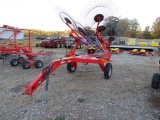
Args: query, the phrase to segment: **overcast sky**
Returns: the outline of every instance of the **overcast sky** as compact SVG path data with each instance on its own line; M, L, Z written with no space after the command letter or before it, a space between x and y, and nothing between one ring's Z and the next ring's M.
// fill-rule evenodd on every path
M69 28L62 22L60 18L57 14L55 10L55 6L59 6L68 12L72 14L73 17L78 19L84 6L86 6L90 4L90 6L92 5L94 1L98 3L98 1L106 1L104 0L92 0L92 4L90 2L91 0L0 0L0 26L7 25L23 28L38 29L48 31L61 30L65 30ZM137 18L138 22L143 30L146 26L152 26L153 23L157 17L160 17L160 0L112 0L116 5L118 9L119 13L119 17L123 18L126 17L130 19Z

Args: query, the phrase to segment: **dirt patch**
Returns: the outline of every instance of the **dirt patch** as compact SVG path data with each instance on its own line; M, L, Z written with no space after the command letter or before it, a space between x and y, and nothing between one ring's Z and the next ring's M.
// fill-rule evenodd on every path
M34 92L32 97L26 95L22 95L22 90L25 85L26 84L33 80L44 67L39 69L32 67L28 70L25 70L20 67L11 67L7 61L3 65L1 59L0 67L1 71L0 76L0 119L5 120L21 120L25 119L40 120L51 120L55 119L59 115L63 116L67 120L106 120L119 119L134 120L136 119L141 120L150 119L158 120L160 116L160 89L155 90L150 87L151 80L153 73L158 72L157 63L159 59L159 56L149 56L151 55L144 56L130 55L125 53L123 54L114 54L112 58L113 72L111 79L107 80L104 79L104 75L98 65L92 64L84 65L86 64L79 63L77 69L75 73L68 73L65 65L60 66L50 77L49 85L48 100L48 104L42 104L44 94L45 82ZM55 54L57 55L50 59L56 59L64 56L61 54ZM46 61L45 65L49 64Z

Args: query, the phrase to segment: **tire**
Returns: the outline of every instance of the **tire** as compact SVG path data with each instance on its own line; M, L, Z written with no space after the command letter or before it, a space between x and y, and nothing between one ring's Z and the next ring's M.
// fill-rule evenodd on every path
M30 62L28 61L23 61L22 63L22 67L25 69L29 69L31 67L29 66Z
M111 63L107 63L105 66L104 71L104 75L105 79L110 79L110 78L112 75L112 64Z
M76 71L76 67L73 66L72 63L68 63L67 66L67 70L71 73Z
M10 65L14 66L18 66L19 62L18 63L18 59L13 59L10 61Z
M35 67L38 68L42 68L43 66L43 62L41 60L37 60L35 63Z
M94 54L95 52L95 50L93 49L89 49L88 52L88 54Z
M58 43L56 43L56 48L60 48L60 44Z
M160 80L160 74L156 73L155 72L152 78L151 88L152 86L152 88L157 89L159 88Z
M36 47L40 47L40 45L38 44L35 45Z
M64 46L63 42L60 46L61 46L62 49Z

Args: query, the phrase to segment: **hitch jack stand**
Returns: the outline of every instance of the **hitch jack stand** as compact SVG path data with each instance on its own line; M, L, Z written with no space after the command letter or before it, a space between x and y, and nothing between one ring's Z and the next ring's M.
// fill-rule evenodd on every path
M49 80L49 73L46 77L46 83L45 88L44 97L42 103L45 104L47 103L47 98L48 92Z

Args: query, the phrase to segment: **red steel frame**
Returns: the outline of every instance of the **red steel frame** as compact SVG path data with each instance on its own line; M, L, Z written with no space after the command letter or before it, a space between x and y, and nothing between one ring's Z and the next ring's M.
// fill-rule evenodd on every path
M36 60L35 61L34 56L41 55L48 55L55 54L55 52L32 52L32 49L30 39L30 31L32 30L28 30L28 42L27 46L20 46L16 44L16 35L20 32L22 31L20 30L27 30L25 29L20 29L8 26L9 25L3 25L2 29L3 28L7 28L7 29L0 32L1 35L4 32L8 31L12 31L13 33L10 37L3 42L0 47L0 53L3 54L8 54L6 53L12 54L16 54L20 55L23 54L27 56L27 58L20 59L22 60L20 61L31 60L32 62L33 63L27 65L29 66L33 66L35 64ZM5 46L5 43L10 40L14 35L14 45Z
M112 56L108 51L107 47L106 46L106 41L101 37L103 30L101 33L98 29L100 21L101 22L99 19L97 26L97 28L95 32L94 37L96 39L100 42L101 45L103 50L104 50L104 55L103 53L100 57L96 57L92 54L84 55L77 56L74 54L77 47L80 43L81 41L82 43L81 39L83 35L79 31L79 34L73 29L72 28L68 22L66 20L66 25L71 29L70 36L74 38L75 40L75 44L74 48L69 51L66 55L66 57L51 61L48 66L33 79L30 83L25 86L23 90L23 94L26 94L32 96L33 92L45 81L46 78L46 85L47 83L47 79L49 75L57 69L60 65L65 64L69 64L69 62L72 66L77 67L77 64L78 62L83 63L88 63L99 64L100 67L103 72L104 72L104 64L111 61L111 56Z
M30 45L30 30L28 30L28 37L29 35L28 40L28 45L24 47L25 46L21 47L23 46L18 46L16 43L16 35L20 32L22 31L20 30L26 30L24 29L20 29L8 26L9 25L3 25L2 29L3 28L7 28L7 29L0 32L1 35L2 33L8 31L12 31L13 33L10 37L3 42L0 47L0 53L8 53L13 54L11 53L16 54L18 54L23 51L23 52L28 53L32 52L32 47ZM9 44L11 45L8 46L5 46L5 43L10 40L14 35L14 45Z

